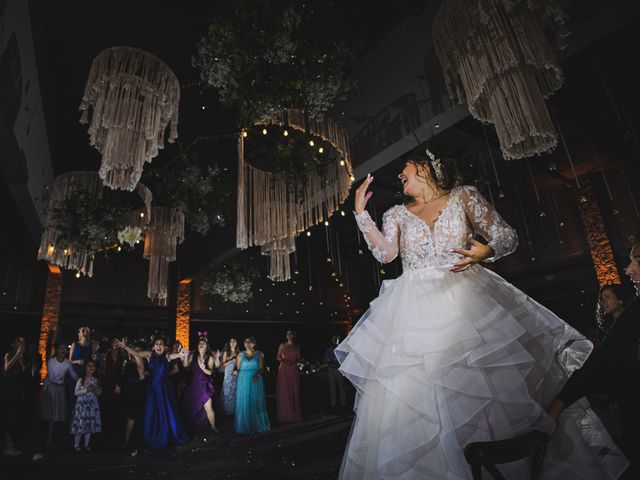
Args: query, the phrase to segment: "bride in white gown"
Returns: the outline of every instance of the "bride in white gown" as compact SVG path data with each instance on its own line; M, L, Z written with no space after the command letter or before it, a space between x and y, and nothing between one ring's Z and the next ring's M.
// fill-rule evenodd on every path
M344 480L405 479L471 479L471 471L463 456L463 448L471 442L511 438L535 428L551 434L555 426L544 410L562 387L569 374L584 362L593 345L558 317L498 276L477 263L495 260L516 250L517 234L473 186L451 188L440 160L431 157L411 156L400 175L404 193L414 199L407 205L395 205L384 214L381 233L364 208L372 192L366 192L374 177L368 176L355 194L356 220L374 257L384 264L401 255L404 273L397 279L384 281L380 293L335 352L341 362L340 370L356 386L355 418L339 476ZM628 465L585 400L566 411L550 441L543 470L543 479L616 479ZM528 479L527 461L500 467L508 479ZM472 239L476 232L487 240L488 246Z

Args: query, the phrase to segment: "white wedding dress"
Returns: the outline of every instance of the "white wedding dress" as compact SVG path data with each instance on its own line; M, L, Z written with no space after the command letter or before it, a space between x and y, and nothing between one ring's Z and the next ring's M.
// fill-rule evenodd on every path
M355 218L375 258L385 264L401 254L404 273L397 279L384 281L379 295L336 350L343 374L356 386L355 418L339 476L346 480L399 479L472 479L471 472L462 450L470 442L507 439L536 428L551 433L554 424L544 411L559 391L571 372L582 364L592 349L591 343L563 321L496 274L476 264L462 273L450 273L451 265L461 258L450 249L464 246L469 233L480 233L495 251L495 260L516 250L516 233L474 187L463 186L453 189L437 222L431 227L404 206L398 205L384 213L382 234L366 211ZM551 440L544 464L543 479L616 479L628 464L584 399L567 410ZM508 479L529 479L529 463L524 461L499 467Z

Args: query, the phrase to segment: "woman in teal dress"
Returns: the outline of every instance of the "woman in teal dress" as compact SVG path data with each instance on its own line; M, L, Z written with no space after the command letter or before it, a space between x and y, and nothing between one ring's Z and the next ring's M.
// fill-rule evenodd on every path
M270 422L267 414L264 384L262 377L264 370L264 357L262 352L255 350L255 338L247 337L244 341L245 350L238 355L236 362L238 373L237 378L236 397L235 430L237 434L253 434L266 432L270 430Z

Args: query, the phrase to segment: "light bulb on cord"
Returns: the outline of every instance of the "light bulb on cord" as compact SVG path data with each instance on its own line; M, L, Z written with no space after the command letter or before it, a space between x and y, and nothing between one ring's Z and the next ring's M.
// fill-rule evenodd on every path
M313 140L310 140L309 143L309 144L312 148L315 144Z
M318 150L320 154L321 152L321 155L324 151L323 147L320 147Z
M345 166L345 162L344 160L340 160L340 166Z
M268 133L266 128L265 127L262 131L263 135L267 135L267 133Z
M247 131L243 131L243 137L247 138L246 137L248 136L248 132Z
M287 134L289 134L287 130L284 130L283 134L285 137L289 135Z

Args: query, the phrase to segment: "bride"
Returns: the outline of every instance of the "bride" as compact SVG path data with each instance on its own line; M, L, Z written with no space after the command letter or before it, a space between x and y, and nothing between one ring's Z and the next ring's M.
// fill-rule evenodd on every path
M471 479L471 472L463 455L464 446L471 442L507 439L537 428L551 435L556 425L544 411L571 373L585 361L593 346L561 319L495 274L479 265L512 253L517 247L517 234L473 186L453 187L442 162L427 151L427 155L410 154L401 174L404 194L412 198L408 204L391 207L384 215L382 233L364 208L372 193L367 191L374 178L369 174L355 194L355 217L372 253L379 262L386 263L401 255L404 273L397 279L384 281L379 296L335 351L341 363L340 371L356 386L355 418L340 472L341 479ZM585 400L564 413L549 443L543 474L544 479L616 479L628 465ZM527 461L499 467L507 478L529 479ZM488 240L486 245L474 239L476 233Z

